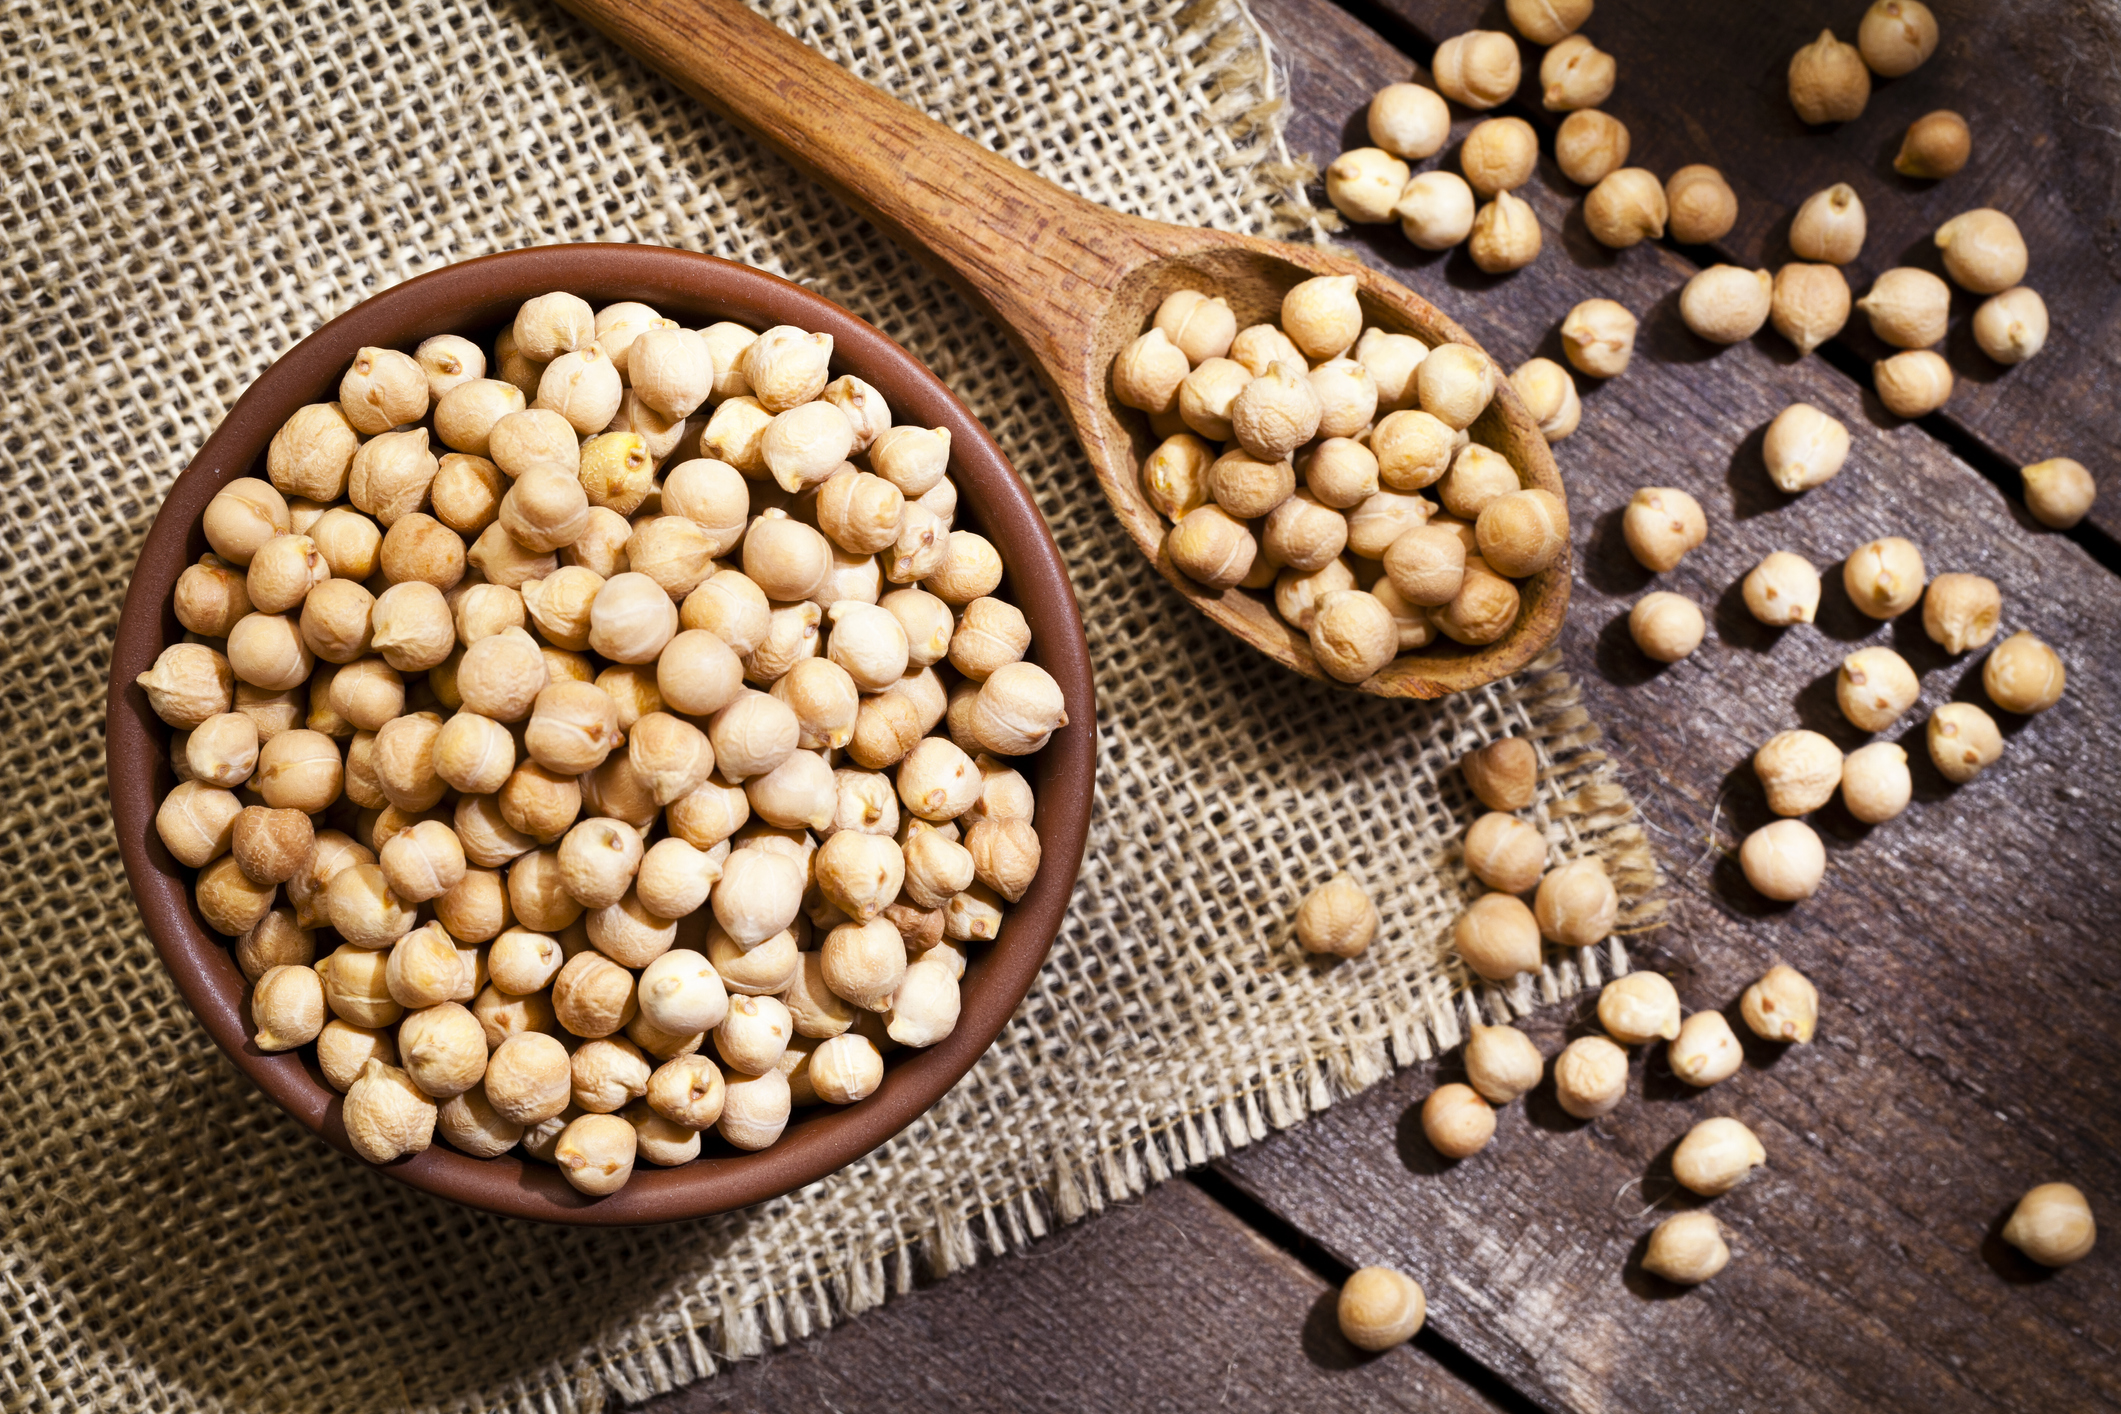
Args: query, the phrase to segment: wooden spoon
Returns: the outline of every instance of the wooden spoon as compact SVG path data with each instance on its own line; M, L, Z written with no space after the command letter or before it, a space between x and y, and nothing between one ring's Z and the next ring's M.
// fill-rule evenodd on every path
M781 31L738 0L560 0L718 113L758 135L989 309L1023 349L1064 405L1110 503L1138 547L1194 606L1241 639L1298 672L1327 681L1303 634L1278 618L1267 598L1242 590L1208 590L1179 573L1162 548L1167 525L1141 492L1138 467L1155 444L1142 415L1117 404L1107 372L1115 353L1145 329L1164 296L1187 287L1226 297L1241 325L1278 321L1282 296L1294 284L1318 274L1356 275L1366 323L1415 335L1427 343L1475 343L1462 328L1413 292L1355 262L1320 250L1125 216L1068 193L877 91ZM1513 628L1494 644L1468 649L1446 642L1402 656L1358 686L1379 695L1431 698L1480 686L1523 667L1555 639L1571 587L1567 555L1521 585L1523 607ZM1543 436L1505 380L1473 435L1509 458L1524 485L1565 494Z

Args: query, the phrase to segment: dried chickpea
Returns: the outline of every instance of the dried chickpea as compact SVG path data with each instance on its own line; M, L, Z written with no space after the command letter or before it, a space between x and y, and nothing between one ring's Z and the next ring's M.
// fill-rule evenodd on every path
M1873 333L1884 342L1902 349L1925 349L1943 340L1949 315L1950 291L1944 280L1927 271L1911 267L1896 267L1879 274L1868 294L1855 305L1866 313Z
M1992 702L2002 710L2028 716L2045 711L2061 699L2068 678L2063 663L2053 649L2029 632L2019 631L1998 644L1983 663L1983 687Z
M2049 330L2049 316L2044 302L2037 292L2025 286L2017 286L1992 296L1977 309L1972 324L1975 340L1989 358L2006 366L2018 364L2038 353L2045 344Z
M481 1084L489 1059L482 1025L464 1005L446 1000L422 1009L410 1010L400 1025L397 1040L405 1071L419 1090L436 1101L448 1100Z
M1324 181L1329 201L1349 221L1359 223L1382 223L1393 219L1393 208L1409 177L1408 163L1379 147L1363 147L1342 152L1325 170Z
M1365 951L1377 932L1379 921L1377 908L1353 876L1344 871L1305 895L1296 913L1295 930L1298 941L1306 952L1339 957L1353 957Z
M1471 1088L1492 1106L1506 1105L1537 1087L1545 1065L1535 1045L1521 1031L1505 1025L1489 1026L1475 1022L1463 1058Z
M2021 475L2028 510L2044 525L2056 529L2067 529L2082 520L2096 497L2096 483L2088 470L2079 462L2066 457L2048 459L2022 468Z
M1153 328L1130 343L1113 361L1111 375L1115 397L1125 406L1136 408L1153 416L1171 412L1175 407L1181 385L1192 368L1186 354L1159 328ZM879 473L890 479L889 473L879 467ZM879 454L872 449L872 461Z
M1763 624L1778 626L1812 622L1815 618L1821 593L1821 582L1815 569L1799 555L1777 550L1765 557L1744 579L1742 590L1748 610Z
M1505 812L1518 810L1530 805L1535 797L1539 770L1536 751L1530 743L1521 737L1504 737L1468 753L1460 761L1460 768L1473 795L1492 811Z
M439 464L429 445L429 434L423 426L400 432L387 432L364 443L353 458L349 468L348 495L354 507L387 528L401 516L415 512L426 503Z
M1500 379L1494 363L1478 350L1465 345L1443 344L1434 349L1422 362L1415 376L1421 408L1458 432L1468 428L1487 409Z
M618 1192L630 1179L639 1148L634 1126L616 1114L585 1113L569 1122L561 1132L553 1150L553 1160L571 1186L594 1197Z
M1447 104L1435 91L1413 83L1392 83L1376 92L1366 110L1366 129L1374 145L1398 157L1414 162L1436 154L1449 138L1450 118Z
M1487 981L1503 982L1520 973L1538 971L1540 966L1540 932L1531 910L1511 893L1489 893L1475 899L1454 925L1453 942L1465 966Z
M1435 609L1433 615L1437 629L1457 643L1479 645L1498 641L1516 621L1522 599L1516 586L1509 580L1492 572L1477 555L1468 555L1459 591L1448 603Z
M734 1076L724 1086L722 1111L716 1129L723 1139L740 1149L755 1150L767 1148L779 1138L785 1127L793 1103L788 1079L779 1070L769 1070L759 1076Z
M1630 633L1640 650L1657 662L1670 663L1682 660L1698 648L1705 635L1705 620L1699 606L1685 596L1667 591L1656 591L1639 600L1627 616Z
M1502 191L1518 189L1530 180L1536 165L1538 153L1537 133L1520 117L1489 118L1475 125L1461 144L1460 162L1468 183L1479 197L1490 198Z
M1436 87L1445 97L1477 111L1490 109L1508 100L1517 90L1522 72L1516 43L1506 32L1472 30L1446 39L1437 47L1432 67Z
M258 765L250 783L261 793L266 804L276 808L293 808L312 815L322 812L339 797L343 781L343 766L337 745L323 734L306 730L286 730L266 740L261 748Z
M1623 515L1623 534L1631 554L1645 568L1660 574L1675 568L1683 557L1706 539L1706 521L1698 501L1684 491L1667 487L1645 487L1634 493Z
M1876 824L1894 818L1905 810L1912 796L1912 779L1907 764L1907 752L1896 743L1874 742L1849 754L1843 766L1841 785L1844 802L1852 815L1865 824Z
M1594 109L1580 109L1569 114L1557 131L1555 141L1557 162L1568 179L1584 187L1594 187L1606 177L1625 166L1631 144L1630 135L1624 124L1604 112Z
M1895 416L1912 419L1936 411L1949 399L1954 383L1949 363L1933 350L1906 350L1874 365L1874 385L1881 401Z
M1165 548L1173 563L1188 577L1211 589L1230 589L1250 574L1259 546L1245 522L1216 505L1202 505L1183 516L1165 536Z
M1476 218L1476 198L1472 187L1456 173L1436 169L1416 174L1403 189L1392 211L1407 239L1419 249L1433 251L1446 250L1469 238Z
M301 965L280 965L269 968L256 979L249 1003L255 1030L253 1042L261 1052L274 1053L293 1049L316 1039L324 1027L327 1015L320 978L314 968Z
M1536 259L1543 245L1541 228L1532 207L1509 191L1501 191L1476 214L1469 238L1468 252L1475 265L1485 273L1498 274L1521 269Z
M2034 1261L2050 1268L2070 1265L2088 1255L2096 1240L2096 1223L2083 1192L2072 1184L2056 1182L2037 1185L2021 1197L2001 1232L2004 1239Z
M1284 295L1281 307L1281 327L1288 338L1313 363L1337 357L1353 346L1362 331L1362 315L1357 294L1358 282L1353 275L1321 276L1299 282Z
M1844 586L1856 607L1870 618L1891 619L1913 607L1921 599L1927 575L1919 550L1904 537L1890 536L1869 543L1852 552L1844 564Z
M403 1008L390 997L387 984L388 955L386 950L362 948L348 942L316 964L328 1005L337 1017L358 1027L377 1028L395 1025L403 1015ZM389 1059L396 1060L394 1045Z
M1811 404L1800 402L1789 405L1768 425L1763 442L1763 457L1771 480L1782 491L1793 494L1815 487L1836 476L1845 464L1850 448L1850 435L1844 424Z
M1843 754L1828 737L1808 730L1787 730L1772 737L1754 753L1753 766L1765 792L1770 810L1781 816L1800 816L1824 806L1841 782L1844 765Z
M1988 207L1963 212L1943 224L1935 232L1934 243L1942 253L1944 266L1953 281L1971 292L1984 295L1998 294L2019 284L2027 271L2028 251L2016 223L2006 214Z
M1611 981L1601 991L1597 1007L1598 1020L1612 1038L1624 1045L1645 1045L1657 1039L1673 1040L1680 1032L1680 1003L1673 985L1662 975L1649 972L1632 972Z
M1603 865L1595 859L1580 859L1551 870L1540 880L1534 903L1534 916L1542 936L1562 946L1585 948L1606 940L1618 921L1619 897Z
M1438 417L1426 411L1404 409L1387 414L1376 426L1369 439L1370 465L1376 470L1370 480L1399 491L1411 491L1427 487L1441 478L1449 468L1455 450L1456 431ZM1376 486L1371 484L1369 494L1375 494ZM1358 496L1351 506L1366 498Z
M183 755L190 772L190 779L204 786L233 789L249 779L256 767L259 748L259 738L256 722L241 713L231 712L210 717L193 729L186 740Z
M1639 321L1624 307L1611 299L1592 299L1574 306L1560 327L1564 353L1571 365L1589 376L1601 378L1616 377L1626 369L1633 351Z
M1421 1107L1421 1120L1424 1134L1432 1148L1447 1160L1465 1159L1486 1147L1493 1137L1496 1122L1494 1112L1489 1103L1468 1085L1455 1083L1441 1086L1428 1096Z
M1511 383L1549 445L1564 439L1578 429L1582 413L1580 397L1567 369L1549 359L1533 358L1518 367L1511 375Z
M382 1164L431 1147L437 1107L413 1083L406 1073L377 1059L369 1059L347 1091L342 1110L345 1130L355 1152L369 1163ZM424 377L420 386L424 398Z
M1784 265L1775 275L1771 293L1770 316L1773 327L1805 356L1838 334L1846 323L1853 305L1846 280L1835 265L1794 263Z
M1584 198L1583 213L1586 227L1594 238L1609 248L1624 249L1664 235L1669 209L1663 184L1648 170L1637 167L1619 167L1602 176Z
M1815 831L1801 820L1784 818L1775 821L1749 834L1740 848L1740 862L1743 873L1753 888L1765 897L1779 902L1793 902L1812 896L1822 883L1825 865L1824 847Z
M1822 30L1817 40L1799 49L1791 59L1788 71L1788 91L1794 109L1802 122L1812 125L1852 121L1863 113L1870 94L1870 72L1857 48L1836 39L1831 30Z
M315 960L315 939L313 929L302 925L291 908L273 908L237 940L233 953L246 980L255 984L266 971L279 966L310 966Z
M1789 239L1793 253L1801 260L1839 265L1851 263L1860 254L1867 232L1867 218L1864 206L1852 187L1841 182L1807 197L1793 218Z
M1545 838L1535 827L1507 813L1490 812L1477 819L1467 831L1463 853L1468 870L1482 883L1501 892L1513 894L1528 892L1538 882L1544 867L1547 849Z
M1735 224L1737 213L1737 198L1717 168L1703 164L1693 164L1681 168L1667 180L1668 231L1672 238L1684 244L1709 244L1724 238Z
M1730 344L1752 338L1767 321L1772 305L1773 276L1766 270L1749 270L1720 264L1694 274L1680 294L1680 316L1694 334L1715 343Z
M245 584L246 577L210 552L180 575L173 594L173 608L180 623L186 630L206 638L224 638L233 624L252 611Z
M1276 610L1289 624L1307 633L1315 615L1317 604L1330 592L1355 588L1355 579L1345 560L1336 560L1309 575L1287 569L1277 576L1275 591Z
M1901 175L1924 180L1939 180L1954 175L1965 166L1971 155L1971 132L1964 118L1951 110L1937 110L1918 118L1908 129L1892 165Z
M350 1089L369 1059L379 1060L386 1065L394 1065L398 1058L393 1037L387 1032L353 1025L336 1016L326 1021L316 1039L319 1064L329 1084L342 1093Z
M286 534L291 528L290 513L284 496L270 483L252 478L238 478L217 492L202 515L202 528L212 551L225 563L246 568L257 550L277 535Z
M245 581L245 592L254 610L259 614L280 615L300 606L312 588L330 578L330 568L308 535L282 534L269 539L254 552Z
M1561 499L1540 488L1509 490L1485 503L1476 513L1476 535L1482 559L1494 570L1513 579L1539 574L1553 564L1568 548L1568 516ZM1452 479L1446 478L1444 493L1447 505L1453 493ZM1455 513L1464 514L1457 506L1450 507Z
M1566 1113L1581 1120L1597 1119L1617 1108L1626 1091L1628 1068L1627 1053L1604 1036L1583 1036L1570 1043L1555 1059L1553 1070L1557 1100Z
M1359 1349L1375 1352L1389 1349L1412 1338L1424 1324L1425 1296L1417 1282L1390 1268L1372 1266L1353 1272L1337 1297L1336 1319L1343 1336Z
M1895 78L1911 72L1929 58L1938 43L1938 26L1932 11L1919 0L1876 0L1865 13L1859 27L1857 46L1867 66L1880 77Z
M1697 1123L1680 1142L1672 1157L1673 1173L1679 1184L1702 1196L1719 1196L1742 1184L1766 1158L1764 1148L1750 1129L1735 1119L1715 1117Z
M1959 573L1938 574L1928 585L1923 600L1923 622L1926 635L1949 652L1959 654L1986 646L1996 635L2001 612L2000 590L1993 581L1981 576Z
M1616 80L1616 64L1613 56L1597 49L1589 39L1580 34L1571 34L1550 47L1540 66L1543 106L1549 111L1563 112L1594 108L1611 96Z
M1743 1059L1742 1049L1728 1022L1720 1012L1702 1011L1687 1017L1667 1048L1666 1059L1671 1069L1682 1081L1697 1088L1706 1088L1728 1078L1739 1069Z
M1231 430L1250 461L1287 469L1287 455L1317 435L1324 408L1305 370L1294 363L1276 362L1264 374L1247 381L1234 398L1230 406ZM1216 491L1217 472L1212 467L1209 476L1211 495ZM1293 486L1293 471L1287 471L1282 480ZM1257 511L1232 513L1263 514L1265 507Z
M451 1097L437 1108L437 1129L451 1146L476 1158L495 1158L515 1147L525 1133L524 1126L502 1116L493 1107L482 1088L475 1088Z
M299 810L246 806L237 817L231 832L230 852L244 876L254 885L269 886L286 882L306 866L314 844L314 828L308 816Z

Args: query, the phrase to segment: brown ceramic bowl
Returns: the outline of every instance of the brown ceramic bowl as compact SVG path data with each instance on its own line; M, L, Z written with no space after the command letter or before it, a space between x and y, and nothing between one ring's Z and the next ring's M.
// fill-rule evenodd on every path
M824 1177L881 1144L923 1113L976 1062L1022 1000L1059 927L1083 856L1092 792L1095 705L1087 647L1065 566L1030 495L991 438L946 386L894 341L833 303L770 274L703 255L638 245L572 245L510 252L465 262L401 283L337 318L279 359L243 395L174 486L147 537L128 592L113 653L106 723L109 792L132 892L162 959L215 1041L272 1099L334 1147L351 1156L340 1104L307 1053L265 1054L252 1045L245 984L226 941L206 928L191 898L192 875L165 850L152 824L157 804L175 782L166 758L170 733L133 682L182 631L170 607L176 577L205 551L200 514L217 489L241 475L261 476L270 437L300 405L328 399L360 346L410 347L432 333L490 334L528 297L569 289L596 303L633 299L704 322L727 318L759 328L787 323L834 336L834 372L852 372L879 388L900 420L950 428L962 524L974 526L995 543L1006 566L1008 592L1034 629L1033 657L1060 682L1071 720L1026 767L1036 786L1043 863L1032 888L1008 913L998 938L970 962L963 984L961 1020L951 1037L927 1050L893 1052L880 1090L857 1105L800 1110L776 1145L744 1154L710 1135L701 1160L673 1169L641 1165L620 1193L594 1200L573 1190L553 1167L513 1155L476 1160L437 1141L425 1152L382 1167L416 1188L487 1211L546 1221L617 1226L697 1217L753 1205Z

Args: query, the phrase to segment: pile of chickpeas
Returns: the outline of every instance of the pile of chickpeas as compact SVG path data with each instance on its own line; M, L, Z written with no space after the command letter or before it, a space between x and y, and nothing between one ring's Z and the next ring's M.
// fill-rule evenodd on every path
M377 1164L428 1149L434 1134L482 1159L519 1147L592 1196L618 1191L635 1165L689 1162L710 1128L741 1151L772 1145L797 1105L858 1103L882 1084L884 1051L936 1044L954 1029L968 948L993 938L1040 868L1032 788L1010 761L1036 753L1067 719L1058 683L1032 661L1026 616L999 593L1004 569L993 544L956 522L948 429L898 425L875 387L831 372L832 338L790 326L686 328L641 303L590 304L562 291L529 300L487 350L457 335L359 352L331 401L302 407L272 439L264 478L232 480L203 512L209 552L177 581L174 610L186 632L138 681L168 726L177 781L156 815L161 841L189 869L203 920L233 942L261 1052L313 1046L357 1153Z
M1110 370L1116 398L1144 414L1160 442L1140 468L1144 495L1171 524L1163 547L1178 570L1207 589L1268 591L1279 617L1306 634L1319 666L1340 682L1362 683L1404 652L1444 638L1466 645L1493 644L1515 624L1522 604L1518 581L1547 569L1568 547L1568 516L1560 497L1522 485L1504 455L1471 439L1468 429L1489 406L1499 381L1496 365L1480 350L1453 342L1431 348L1411 335L1364 327L1355 276L1318 276L1295 285L1282 300L1280 323L1240 327L1226 299L1185 288L1164 298L1150 328L1120 352Z

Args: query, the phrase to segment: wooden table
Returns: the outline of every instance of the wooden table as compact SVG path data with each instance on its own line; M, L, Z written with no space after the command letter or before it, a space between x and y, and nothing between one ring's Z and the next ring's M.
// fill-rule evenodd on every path
M1725 1008L1774 959L1802 968L1823 992L1818 1042L1781 1052L1751 1042L1742 1073L1699 1096L1671 1078L1656 1047L1638 1058L1631 1101L1594 1125L1571 1122L1544 1092L1506 1110L1489 1151L1448 1165L1421 1138L1416 1107L1457 1061L1406 1071L1321 1116L1138 1202L648 1406L662 1414L764 1409L2083 1410L2121 1406L2121 835L2113 723L2121 722L2121 479L2113 474L2120 423L2121 111L2112 71L2121 22L2086 4L2013 6L1934 0L1946 39L1926 68L1877 88L1862 120L1824 133L1799 126L1783 94L1787 56L1829 24L1851 39L1861 0L1710 6L1603 0L1586 31L1621 64L1613 110L1633 131L1634 161L1665 175L1688 161L1720 165L1741 198L1740 224L1717 249L1597 247L1550 156L1530 191L1548 246L1532 269L1490 279L1460 252L1424 256L1390 227L1360 229L1345 243L1462 319L1506 365L1560 352L1555 327L1579 299L1615 297L1643 317L1637 359L1621 379L1585 389L1583 430L1557 448L1570 489L1580 579L1563 650L1660 844L1674 909L1636 961L1671 974L1689 1008ZM1957 312L1947 351L1963 382L1944 413L1909 425L1888 416L1866 386L1879 347L1862 328L1803 362L1773 334L1721 351L1692 338L1676 318L1677 289L1707 263L1781 264L1794 205L1836 179L1856 184L1870 209L1871 235L1851 285L1898 261L1939 269L1927 233L1955 211L1993 203L2021 222L2056 327L2044 353L2012 372L1985 363ZM1815 628L1769 631L1746 616L1736 584L1768 550L1794 548L1823 565L1885 532L1910 535L1932 568L1986 573L2003 587L2007 620L2058 645L2073 671L2067 698L2039 719L2004 718L2005 758L1969 786L1953 789L1927 763L1920 723L1939 700L1980 697L1978 661L1950 661L1910 616L1882 628L1854 612L1834 572ZM1833 670L1856 642L1890 643L1925 675L1924 703L1896 731L1917 768L1914 807L1874 830L1828 808L1829 884L1793 909L1749 891L1730 857L1737 838L1769 817L1747 759L1776 730L1803 725L1855 744L1833 701ZM1504 28L1500 0L1252 0L1291 67L1291 147L1323 161L1362 141L1362 105L1382 83L1419 75L1437 40L1470 27ZM1715 1113L1744 1117L1771 1155L1766 1175L1716 1203L1737 1257L1714 1283L1686 1293L1640 1271L1643 1234L1675 1201L1668 1155L1689 1125ZM1618 510L1637 485L1686 487L1708 509L1710 541L1661 582L1709 608L1712 639L1688 662L1661 669L1632 648L1623 615L1652 582L1621 545ZM1429 1291L1430 1323L1410 1348L1361 1357L1336 1334L1331 1289L1351 1268L1379 1261L1415 1273ZM2059 1274L2029 1266L1997 1234L2019 1192L2054 1177L2080 1184L2110 1232L2089 1261ZM1761 428L1797 398L1832 411L1856 434L1848 470L1800 499L1774 492L1761 466ZM2103 495L2088 524L2067 536L2040 530L2016 499L2016 466L2061 453L2098 468ZM1962 111L1976 134L1972 165L1941 185L1903 181L1889 167L1906 122L1938 106ZM1531 1030L1547 1052L1584 1029L1588 1005L1548 1012ZM1510 108L1552 132L1535 99Z

